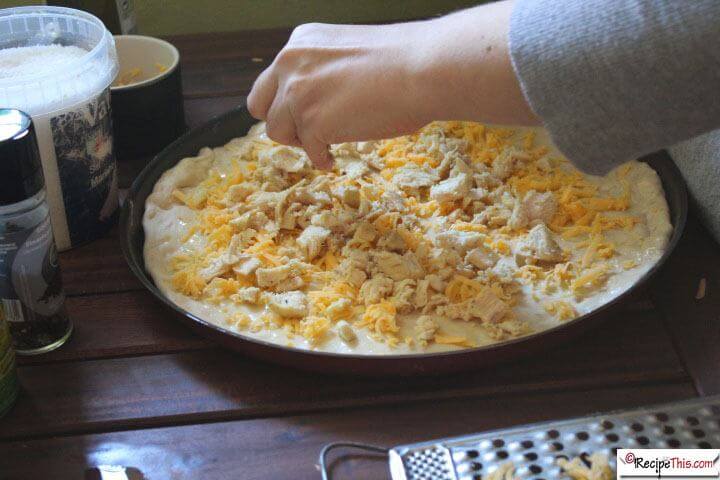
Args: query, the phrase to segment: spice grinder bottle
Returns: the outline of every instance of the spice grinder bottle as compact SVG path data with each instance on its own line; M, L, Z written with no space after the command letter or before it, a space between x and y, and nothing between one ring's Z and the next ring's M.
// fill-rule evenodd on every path
M71 334L72 328L64 306L65 299L45 194L43 172L33 122L27 114L15 109L0 109L0 316L8 323L16 352L20 354L37 354L50 351L65 343Z

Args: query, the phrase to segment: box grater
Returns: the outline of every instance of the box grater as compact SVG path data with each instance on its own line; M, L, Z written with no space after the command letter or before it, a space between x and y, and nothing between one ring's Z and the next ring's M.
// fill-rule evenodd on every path
M516 468L515 474L518 478L540 480L568 478L555 463L559 457L573 458L578 456L585 458L594 453L602 453L608 456L611 468L615 469L615 450L622 448L720 448L720 395L686 401L561 421L554 421L395 447L388 451L392 480L480 480L506 462L513 462Z

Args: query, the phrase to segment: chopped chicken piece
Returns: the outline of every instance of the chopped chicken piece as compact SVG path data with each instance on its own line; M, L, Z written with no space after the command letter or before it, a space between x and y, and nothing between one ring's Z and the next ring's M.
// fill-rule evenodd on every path
M279 223L279 228L286 230L291 230L295 229L298 218L301 214L302 209L302 205L298 203L294 203L283 213L282 218Z
M215 278L228 272L239 259L238 255L236 255L230 247L226 251L211 261L209 265L204 268L200 269L198 273L201 278L207 282Z
M510 338L515 338L532 332L532 330L528 324L517 319L509 319L496 324L484 324L483 327L486 333L495 341L501 341Z
M414 330L416 340L418 344L424 347L433 339L439 327L437 317L429 315L422 315L417 318Z
M330 230L334 230L338 229L339 225L338 219L332 212L328 211L323 211L323 212L315 214L311 217L310 223L315 226L322 227Z
M510 147L503 150L493 162L493 174L502 180L506 179L513 174L520 164L530 160L529 155L513 147Z
M331 204L332 200L327 190L328 189L327 184L320 184L316 185L310 184L294 190L295 200L303 204L319 206L326 206Z
M426 305L422 311L423 313L434 312L432 311L438 312L438 308L448 304L449 300L443 293L437 293L430 296Z
M462 174L466 174L471 178L474 173L473 171L462 158L457 158L455 162L453 167L450 172L449 176L452 177L458 176Z
M340 185L333 189L333 194L338 198L344 203L350 207L355 209L359 207L361 197L359 188L355 186Z
M264 227L269 221L269 219L265 213L257 210L252 210L242 214L238 217L231 220L228 222L239 230L244 230L249 228L260 229Z
M557 209L557 201L552 192L539 193L534 190L530 190L525 195L522 201L516 203L508 223L511 228L516 229L524 228L529 225L536 225L540 223L548 224L554 215Z
M374 259L379 270L385 275L396 281L408 279L418 279L424 277L424 271L413 252L407 252L402 256L396 253L384 251L376 251L374 254Z
M361 222L358 226L354 234L352 241L354 243L370 243L374 241L378 234L377 229L371 224L367 222Z
M445 138L443 142L439 144L441 151L445 154L449 156L451 154L458 154L458 152L464 152L468 149L468 144L467 140L463 139L455 138L449 137L451 138Z
M496 253L484 248L475 248L469 251L468 251L465 257L465 262L470 264L481 270L492 268L498 262L498 256Z
M363 156L369 167L373 168L379 171L385 168L386 163L384 158L379 156L377 152L374 151L370 153Z
M369 260L368 253L360 250L350 249L346 247L343 251L343 253L346 257L340 264L337 271L341 277L346 279L350 284L358 288L361 287L367 278L367 275L365 269Z
M289 178L279 169L272 166L268 166L263 168L258 168L255 179L261 183L261 190L271 192L282 192L290 186Z
M500 205L490 205L480 212L474 215L472 223L476 223L486 225L490 227L498 227L506 225L512 213L507 207Z
M366 306L378 303L393 291L393 281L389 278L382 275L377 275L364 282L359 291L359 296L363 301Z
M378 143L377 141L361 141L356 143L356 151L362 154L366 154L371 153Z
M255 229L247 228L239 233L234 235L230 242L228 247L228 251L234 254L236 254L240 252L252 244L258 233Z
M321 207L314 205L310 205L305 208L300 210L296 217L297 226L302 229L304 229L311 225L310 221L313 216L322 210Z
M299 291L287 291L289 292L281 293L269 294L268 303L268 307L274 312L283 317L292 318L298 318L306 316L308 313L308 306L306 294Z
M404 190L416 190L425 187L431 187L439 181L439 177L433 172L424 170L414 163L410 163L398 169L392 179L393 184Z
M243 201L250 195L258 189L249 182L242 183L230 186L227 191L225 197L225 204L228 205L235 204L239 203Z
M500 321L509 311L508 305L499 298L489 289L486 289L472 300L472 315L485 323L495 323Z
M284 200L285 192L256 191L247 198L247 202L253 207L257 207L264 212L274 212L276 205Z
M364 270L367 270L370 259L370 254L366 251L348 246L347 246L342 249L342 254L345 258L351 265Z
M484 323L490 324L499 322L509 311L509 307L488 288L486 288L473 298L460 303L446 305L442 306L437 309L438 314L446 316L453 319L460 319L467 321L477 319Z
M436 174L441 178L446 178L455 161L455 157L449 155L445 155L442 160L439 166L435 170Z
M248 254L240 254L237 261L232 268L233 271L238 274L248 276L253 274L262 265L259 259L257 259L254 255Z
M359 288L363 284L367 278L367 274L362 270L355 268L350 268L347 273L346 278L350 284L354 286Z
M260 164L270 165L283 172L292 173L296 173L305 169L308 165L308 156L300 149L281 145L272 148L260 150L258 154L258 159Z
M378 248L382 248L390 251L401 252L407 249L406 243L403 237L395 230L391 230L384 235L378 242Z
M301 258L303 255L302 251L296 246L290 245L283 245L278 248L278 256L282 257L295 258Z
M393 190L386 190L381 196L380 201L382 210L386 212L390 211L395 212L404 212L406 208L405 207L405 203L402 194L397 191Z
M414 298L416 281L409 279L405 279L394 284L393 291L393 302L399 313L410 313L414 308L413 302Z
M285 292L290 291L297 290L301 288L305 285L303 278L299 276L295 276L280 282L273 287L276 292Z
M491 271L501 282L506 283L511 283L518 266L516 261L513 260L513 258L505 257L501 257L494 267L492 267Z
M488 189L483 187L478 187L470 190L469 195L468 193L468 198L472 200L482 201L484 202L489 200L490 193Z
M331 154L333 155L334 159L345 157L349 157L356 158L360 156L360 153L358 149L358 144L353 142L345 142L337 144L331 145L330 150Z
M230 296L231 300L236 303L257 304L261 293L260 289L256 287L245 287L239 289L236 293Z
M476 187L485 189L490 190L500 185L501 181L493 174L489 172L481 172L473 175L473 179L475 183Z
M325 311L325 315L332 319L337 320L343 318L348 318L352 313L352 303L349 299L345 298L341 298L333 302L329 305Z
M555 240L552 234L544 224L539 224L531 229L525 237L518 244L516 252L516 258L523 264L530 258L541 261L554 262L562 261L564 258L563 252Z
M302 284L302 280L300 275L304 269L304 264L294 259L283 265L269 268L258 268L255 273L258 286L261 287L275 287L293 277L299 279Z
M349 187L344 190L342 196L342 200L349 206L353 208L358 208L360 203L360 198L361 198L359 189L355 187Z
M347 344L352 346L357 340L357 336L354 330L350 324L343 320L336 323L336 329L341 340Z
M426 277L428 281L431 288L438 292L442 292L445 290L447 283L440 276L435 274L431 274Z
M430 280L426 276L426 278L418 281L417 286L415 291L414 304L415 308L421 309L427 304L428 300L428 291L430 284Z
M440 248L433 248L430 253L429 257L429 261L431 268L437 270L438 273L446 268L449 270L454 268L459 262L461 258L455 250L448 250Z
M335 160L336 167L349 178L352 179L360 178L369 172L369 170L366 162L360 158L344 157L336 157Z
M313 225L307 227L297 239L297 243L304 249L307 259L311 260L318 256L325 242L331 233L331 231L326 228Z
M459 255L464 256L468 250L482 246L486 236L476 232L471 232L451 230L437 234L436 239L436 244L442 248L449 248L455 250Z
M440 202L449 202L461 199L467 196L470 190L472 183L468 175L462 173L452 177L451 177L433 186L430 190L430 198Z

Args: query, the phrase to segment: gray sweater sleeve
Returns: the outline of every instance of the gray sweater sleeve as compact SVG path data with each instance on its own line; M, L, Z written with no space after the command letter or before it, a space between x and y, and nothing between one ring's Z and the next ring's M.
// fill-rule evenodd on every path
M625 161L720 127L720 0L517 0L511 17L510 48L512 61L527 100L549 131L558 148L580 168L591 173L602 173Z

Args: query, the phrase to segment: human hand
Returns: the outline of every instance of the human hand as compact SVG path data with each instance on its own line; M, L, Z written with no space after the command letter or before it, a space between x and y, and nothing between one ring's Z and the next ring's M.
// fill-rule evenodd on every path
M269 68L259 76L248 98L248 109L255 118L267 121L267 136L280 143L303 147L316 167L329 168L332 164L328 144L386 138L411 133L433 120L477 120L501 123L534 123L534 116L525 102L512 69L507 51L507 32L511 4L507 1L475 8L438 19L390 25L366 26L311 24L299 26Z

